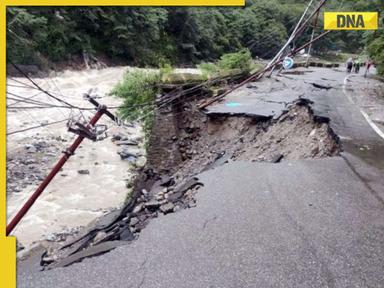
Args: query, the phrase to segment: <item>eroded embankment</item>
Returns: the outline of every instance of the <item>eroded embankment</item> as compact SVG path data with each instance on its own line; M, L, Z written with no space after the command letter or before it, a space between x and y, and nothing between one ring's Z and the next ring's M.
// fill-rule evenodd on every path
M208 168L212 164L222 158L231 161L241 160L277 162L282 159L293 159L316 158L337 155L340 149L337 138L329 127L328 123L316 121L311 109L306 101L300 101L290 105L285 113L277 120L264 120L252 115L233 116L224 114L217 114L208 116L196 108L195 103L186 103L177 106L172 110L162 111L158 113L148 155L147 166L155 170L160 174L175 174L181 177L190 176Z
M275 163L287 159L318 158L337 155L340 150L337 138L329 127L328 123L316 121L307 101L301 100L296 103L292 103L278 120L264 119L249 115L228 115L224 114L208 115L196 108L195 101L180 101L157 111L152 135L150 138L146 166L136 181L132 198L123 209L100 219L98 223L80 237L58 249L53 249L44 254L42 264L50 268L66 266L84 258L101 254L122 244L121 240L131 241L137 238L140 232L152 218L198 205L194 196L201 185L196 177L201 172L218 166L230 161L266 161Z

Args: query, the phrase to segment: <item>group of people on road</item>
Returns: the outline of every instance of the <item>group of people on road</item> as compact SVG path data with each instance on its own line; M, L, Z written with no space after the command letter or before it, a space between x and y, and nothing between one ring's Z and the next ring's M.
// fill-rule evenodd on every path
M356 58L349 58L347 61L346 65L347 67L347 73L351 73L352 71L358 74L360 72L360 68L363 66L367 67L366 68L364 75L365 78L373 64L373 61L369 59L363 63L361 63L360 59Z

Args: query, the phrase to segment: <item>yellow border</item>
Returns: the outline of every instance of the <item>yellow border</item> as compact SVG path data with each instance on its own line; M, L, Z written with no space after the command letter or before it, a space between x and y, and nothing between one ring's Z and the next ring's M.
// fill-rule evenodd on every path
M0 100L1 117L0 122L0 148L1 146L0 155L0 167L1 171L0 180L1 189L0 196L0 203L1 207L0 212L0 287L8 288L9 287L16 287L16 237L5 237L6 211L6 131L6 98L5 94L6 88L6 30L6 7L5 3L1 3L0 10L1 31L0 32L1 53L0 62L1 67L0 78L0 87L1 91Z
M6 6L69 6L245 6L245 0L111 0L107 1L97 0L67 0L69 1L61 0L34 0L30 1L24 0L6 0L5 3Z
M0 128L0 174L0 203L1 207L0 212L0 288L12 288L16 287L16 237L5 237L6 223L6 98L5 94L6 90L6 6L96 6L182 6L245 6L245 0L111 0L107 2L100 0L87 0L83 1L75 0L35 0L31 1L19 0L6 0L0 4L0 19L1 23L0 40L1 51L0 62L1 67L0 78L0 107L1 111Z
M378 29L379 19L379 13L377 12L329 12L325 11L324 14L324 30L376 30ZM337 16L340 16L339 15L355 17L358 16L362 16L364 20L365 27L345 27L339 28L337 25Z

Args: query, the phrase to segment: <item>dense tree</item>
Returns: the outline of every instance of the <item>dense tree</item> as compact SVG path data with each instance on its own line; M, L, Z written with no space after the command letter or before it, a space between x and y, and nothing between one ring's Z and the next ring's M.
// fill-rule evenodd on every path
M384 75L384 30L380 30L365 36L366 37L369 44L367 49L371 57L378 66L378 72L382 75ZM381 25L384 25L384 17L381 17L380 21ZM383 7L384 9L384 4Z
M248 48L254 57L268 58L273 56L291 32L308 2L307 0L249 0L245 7L192 7L186 8L166 7L40 7L9 7L7 11L7 60L25 64L35 64L64 62L85 52L91 55L103 55L122 64L129 64L138 66L172 64L190 64L218 59L222 54ZM351 52L360 52L367 46L375 59L379 58L382 50L383 36L381 32L335 31L314 46L315 51L322 52L330 49ZM326 10L382 11L384 0L344 0L341 7L339 1L328 1ZM298 46L310 38L311 29L307 29L299 41L294 45ZM320 27L323 22L320 16Z
M20 63L35 63L43 59L53 62L65 61L70 57L85 51L92 54L104 53L111 58L116 58L135 65L156 65L162 62L181 63L191 64L204 60L211 60L219 58L223 53L236 51L242 48L249 48L254 56L267 57L271 56L286 38L287 32L287 26L282 22L290 17L276 0L261 0L253 2L249 1L246 8L213 7L209 8L167 8L107 7L26 7L22 8L12 7L8 8L7 17L7 58Z

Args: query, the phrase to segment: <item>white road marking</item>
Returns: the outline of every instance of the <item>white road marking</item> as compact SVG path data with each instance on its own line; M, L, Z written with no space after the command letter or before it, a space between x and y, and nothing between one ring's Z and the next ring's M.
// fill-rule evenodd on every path
M361 114L362 114L368 123L371 127L380 137L384 139L384 132L382 131L381 130L369 117L367 113L360 109Z
M344 94L346 95L348 100L353 104L355 104L355 103L352 98L351 98L347 92L346 88L347 84L347 83L349 80L350 75L349 75L345 77L343 83L342 89Z
M340 134L339 139L344 140L352 140L352 138L347 136L343 136L341 135Z
M361 109L359 109L360 112L363 116L367 122L371 127L380 137L384 139L384 132L369 118L368 114ZM348 79L349 81L349 76L351 75L349 75L345 77L343 83L343 92L351 103L354 104L356 104L347 92L346 87Z

